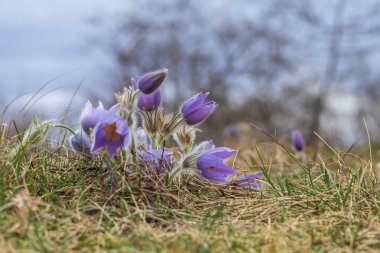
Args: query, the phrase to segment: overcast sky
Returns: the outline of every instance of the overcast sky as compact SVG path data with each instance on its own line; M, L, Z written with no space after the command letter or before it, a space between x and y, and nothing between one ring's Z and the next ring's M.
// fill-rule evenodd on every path
M104 68L108 68L111 63L110 59L95 46L90 45L91 39L105 27L93 25L94 18L102 18L114 15L125 8L126 4L119 0L32 0L16 0L14 1L2 1L0 7L0 98L4 100L0 102L0 108L16 96L26 92L33 93L40 87L50 80L57 78L46 87L45 91L56 89L37 103L35 107L45 107L49 105L49 110L59 110L68 100L76 86L84 79L82 90L93 87L97 87L99 83L105 80L104 74L108 71L99 71ZM26 101L26 96L20 102Z

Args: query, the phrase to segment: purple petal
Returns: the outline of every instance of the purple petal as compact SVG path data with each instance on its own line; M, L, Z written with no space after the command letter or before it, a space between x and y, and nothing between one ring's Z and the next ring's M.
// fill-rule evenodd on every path
M304 141L302 134L300 130L296 130L292 132L292 140L294 148L298 151L302 151L303 150L305 146Z
M223 163L223 159L210 155L209 156L206 152L205 154L203 154L198 158L197 165L198 169L202 170L210 167L214 167L221 163Z
M192 111L186 114L184 114L186 120L188 124L193 125L199 124L200 123L205 120L214 112L217 107L217 104L214 102L212 101L204 105L202 105L195 110Z
M211 155L220 158L225 159L231 156L236 153L236 150L233 150L229 148L225 147L219 147L207 152L208 155Z
M168 73L168 69L163 68L155 71L149 72L140 77L138 81L138 86L141 91L145 94L150 94L154 92L163 82Z
M106 145L107 145L108 141L105 135L103 130L104 124L100 123L94 128L94 141L92 145L91 152L93 153L95 152Z
M108 142L107 145L107 149L110 159L114 159L113 158L118 148L122 146L123 144L123 140L119 140L117 141Z
M227 182L228 176L229 176L236 173L236 170L224 164L218 164L218 165L214 167L210 167L206 169L202 170L202 175L208 179L220 182Z
M146 111L153 110L159 107L161 102L161 94L159 89L154 92L150 94L147 95L142 93L139 95L137 105L140 110L144 110Z
M198 151L207 151L213 149L215 149L215 146L212 140L208 140L210 141L204 141L199 144L196 149Z
M120 103L118 103L116 104L109 109L108 112L110 112L110 113L118 115L120 111Z
M195 110L204 103L205 99L207 98L210 93L208 92L206 93L199 93L195 95L183 103L183 104L181 108L182 113L186 114L190 113Z
M256 173L250 173L239 176L236 180L242 180L257 179L261 177L262 177L263 173L264 172L260 171Z
M91 144L89 139L86 134L81 131L78 131L77 133L70 138L69 143L70 145L75 151L83 153L90 154Z

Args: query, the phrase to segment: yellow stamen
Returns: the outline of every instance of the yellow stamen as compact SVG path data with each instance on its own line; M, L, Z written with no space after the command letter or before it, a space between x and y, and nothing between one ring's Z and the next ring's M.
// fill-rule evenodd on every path
M121 136L121 135L116 132L117 125L115 121L114 123L110 124L107 125L103 128L106 139L110 141L115 141L120 140Z

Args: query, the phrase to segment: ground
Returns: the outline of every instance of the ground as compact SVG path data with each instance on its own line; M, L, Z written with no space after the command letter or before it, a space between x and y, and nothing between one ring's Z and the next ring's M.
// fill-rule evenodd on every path
M261 190L249 189L240 189L234 186L217 185L191 176L183 178L169 187L164 187L160 176L129 175L122 164L116 174L117 186L112 189L108 172L103 169L99 158L91 161L65 147L65 143L51 144L35 147L19 147L17 138L1 141L0 202L0 252L220 252L380 252L379 187L374 159L370 151L355 151L343 152L326 146L317 153L311 148L303 155L294 157L293 152L278 143L255 144L240 148L236 158L228 162L238 168L240 172L261 170L265 173L262 181L264 186Z

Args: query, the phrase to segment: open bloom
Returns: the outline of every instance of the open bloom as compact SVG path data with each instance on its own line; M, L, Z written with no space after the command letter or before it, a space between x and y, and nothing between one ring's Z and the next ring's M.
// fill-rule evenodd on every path
M245 188L257 188L257 189L262 187L262 184L256 180L259 178L264 174L260 171L261 172L245 174L240 176L233 181L232 180L232 184Z
M109 115L98 123L94 129L94 141L91 150L93 153L105 146L111 159L115 156L114 155L118 148L126 148L128 144L129 138L129 129L127 125L125 120L115 115Z
M161 100L161 94L159 89L157 89L157 90L150 94L147 94L141 93L138 98L137 105L140 110L147 111L151 111L156 109L160 106Z
M99 102L97 107L95 109L92 104L89 100L85 105L81 113L80 120L81 125L83 130L88 134L90 133L90 130L94 128L99 121L107 115L110 114L117 114L119 109L119 104L117 104L112 107L107 111L101 102Z
M168 69L164 68L155 71L149 72L140 77L137 82L139 90L143 93L146 94L150 94L157 90L163 82L166 77L168 73ZM132 80L133 84L134 80Z
M218 106L214 101L210 101L206 103L204 103L205 100L209 94L210 93L199 93L186 101L182 104L181 109L182 114L186 122L190 125L196 125L200 123L209 117L214 111L217 107Z
M91 151L91 143L87 135L81 131L79 131L69 139L70 146L76 151L90 156L91 154L90 149Z
M236 151L225 147L221 147L217 148L205 152L201 154L198 158L197 163L197 167L200 171L202 176L210 180L223 183L228 183L228 177L236 173L236 170L224 164L224 160L234 154Z
M292 132L292 141L294 149L299 152L303 150L305 147L304 139L303 138L302 134L300 130L296 130Z

